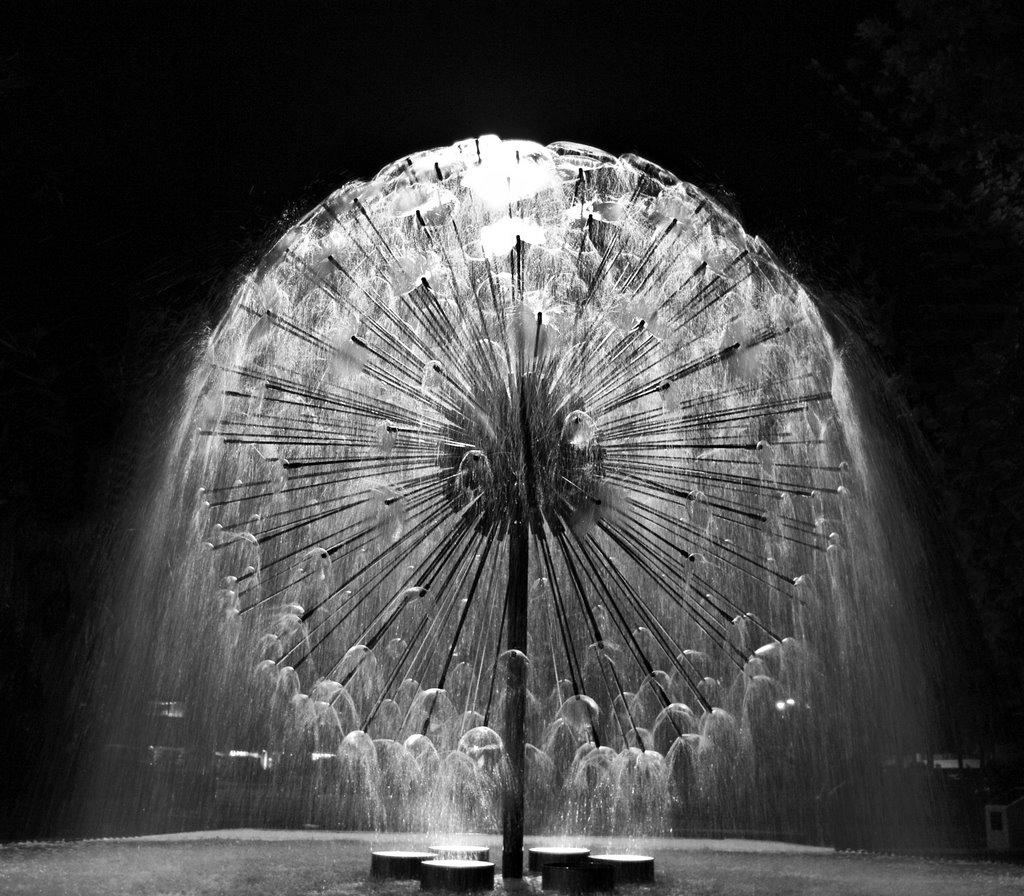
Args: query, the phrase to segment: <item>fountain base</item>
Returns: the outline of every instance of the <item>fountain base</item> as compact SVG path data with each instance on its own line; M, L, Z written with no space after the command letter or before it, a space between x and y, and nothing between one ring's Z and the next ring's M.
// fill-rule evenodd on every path
M619 884L634 883L650 883L655 881L653 857L631 854L605 854L590 857L593 863L607 865L613 867L615 872L615 882Z
M421 862L421 888L425 890L445 890L462 892L493 889L495 866L493 862L456 859L433 859Z
M490 849L486 846L475 846L470 844L456 843L429 845L428 850L436 855L432 857L439 859L464 860L490 862Z
M582 864L590 854L590 849L579 847L535 847L528 850L528 867L530 872L541 873L545 865L552 864L573 866Z
M574 864L545 863L542 870L542 889L573 894L614 891L616 876L616 868L610 864L585 862Z
M421 865L423 861L434 859L438 856L434 852L414 851L376 851L371 853L371 879L391 879L418 880L421 875Z

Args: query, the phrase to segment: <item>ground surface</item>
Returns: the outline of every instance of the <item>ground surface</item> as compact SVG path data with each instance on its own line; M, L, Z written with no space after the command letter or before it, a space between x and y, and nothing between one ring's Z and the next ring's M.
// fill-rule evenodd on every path
M6 895L101 896L306 896L310 894L418 894L419 885L411 882L380 884L368 881L370 847L427 846L424 837L402 838L308 832L233 831L122 840L0 845L0 892ZM692 841L646 840L637 846L656 858L657 883L650 887L619 887L619 892L633 892L641 896L710 896L802 894L856 896L862 894L951 896L1024 893L1024 867L977 861L941 861L842 854L826 850L747 841ZM538 877L503 885L499 877L496 893L541 893ZM591 846L602 851L630 847L624 842L595 841ZM492 856L501 856L496 838L473 838L492 847Z

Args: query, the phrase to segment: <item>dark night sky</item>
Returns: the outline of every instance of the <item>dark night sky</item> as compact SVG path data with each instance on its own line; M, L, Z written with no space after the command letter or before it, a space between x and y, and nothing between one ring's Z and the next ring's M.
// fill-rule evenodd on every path
M836 203L818 132L835 116L835 99L809 65L814 57L838 72L855 46L855 25L880 4L847 2L838 13L824 4L654 4L642 13L610 6L331 3L216 5L217 12L182 11L174 4L145 4L98 15L89 5L26 3L5 38L7 136L4 157L7 216L16 227L14 284L27 301L10 302L9 336L62 407L62 431L80 450L72 463L81 468L68 484L42 474L34 497L90 504L97 498L90 478L117 444L117 432L131 406L117 394L139 374L133 367L156 363L139 344L151 320L176 319L197 306L210 307L230 274L293 215L348 179L368 177L398 156L487 132L546 142L565 139L647 156L700 185L722 188L737 196L748 230L769 238L835 219ZM50 446L36 445L30 427L15 437L15 449L50 466Z
M77 547L61 547L62 583L37 602L22 556L50 574L48 540L67 545L76 526L102 530L104 516L119 498L110 462L130 448L136 420L155 414L151 389L190 335L212 320L233 277L288 220L349 179L366 178L399 156L484 133L549 142L566 139L648 157L704 188L734 196L747 231L763 236L814 283L865 295L866 322L883 333L884 349L910 397L940 395L937 383L957 378L959 361L943 348L919 348L912 338L922 296L880 305L870 297L915 281L918 249L900 235L906 200L883 204L838 152L857 127L811 60L852 88L857 82L845 63L864 51L856 36L858 22L893 10L886 2L574 4L320 2L209 4L206 11L178 4L123 4L101 14L93 4L16 3L0 27L0 197L11 233L5 242L5 293L0 302L0 357L7 407L0 434L8 481L0 489L0 522L4 522L4 613L14 612L26 664L37 642L56 653L89 607L75 587ZM14 702L29 726L33 717L21 695L38 686L26 671L0 681L0 704ZM1024 632L1019 612L1007 631Z
M61 247L52 262L62 269L80 260L93 269L78 285L92 307L119 308L135 279L162 265L192 269L235 260L218 252L226 236L252 236L252 216L272 215L347 178L369 175L399 155L488 131L546 142L563 138L648 155L684 176L722 184L739 196L753 230L814 210L800 177L819 150L812 137L833 100L807 65L813 57L839 68L854 44L853 30L873 4L847 3L839 14L820 4L659 4L645 16L598 5L557 11L536 7L400 3L384 15L377 4L305 3L286 6L254 4L231 13L183 15L170 3L143 13L121 11L105 19L88 10L68 15L32 9L14 30L14 109L31 117L25 142L27 175L52 179L60 197L54 216L40 230Z

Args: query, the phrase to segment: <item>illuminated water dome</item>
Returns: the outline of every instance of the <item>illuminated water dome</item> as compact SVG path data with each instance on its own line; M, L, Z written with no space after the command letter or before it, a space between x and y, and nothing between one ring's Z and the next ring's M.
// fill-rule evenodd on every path
M684 819L703 829L812 826L838 759L884 683L863 657L886 642L887 575L876 548L885 531L866 492L858 429L841 367L812 300L769 250L712 197L647 160L564 142L546 146L488 136L400 159L371 179L338 189L291 227L240 285L195 377L172 478L200 501L180 515L190 548L175 574L177 644L215 630L234 688L211 673L191 701L211 705L208 718L276 754L330 757L333 771L316 778L325 824L447 831L504 829L506 853L521 851L522 829L665 832Z

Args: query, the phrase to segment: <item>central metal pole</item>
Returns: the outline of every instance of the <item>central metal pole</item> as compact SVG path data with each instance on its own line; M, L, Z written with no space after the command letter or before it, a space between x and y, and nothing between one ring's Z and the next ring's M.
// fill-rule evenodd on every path
M510 508L508 571L506 591L507 628L505 648L526 654L528 645L529 503L534 495L534 474L526 382L521 377L519 385L519 407L522 467L522 478L514 506ZM506 668L506 690L503 737L509 773L503 808L503 877L508 878L522 878L523 872L525 776L526 664L510 656Z
M504 741L509 770L509 780L505 796L503 816L503 877L521 878L523 873L525 776L526 664L511 658L506 667L507 671L504 729ZM506 650L527 651L528 544L528 526L523 518L510 524L509 537L509 564L507 586L507 627Z

